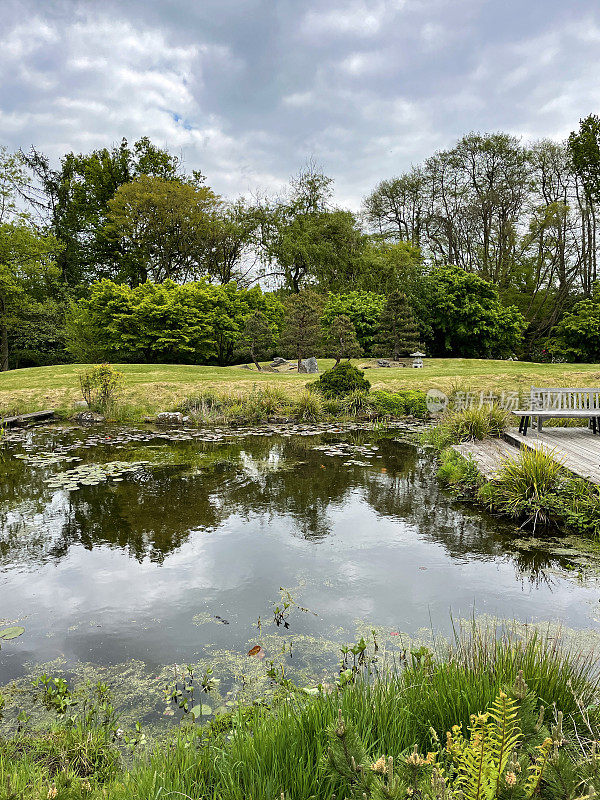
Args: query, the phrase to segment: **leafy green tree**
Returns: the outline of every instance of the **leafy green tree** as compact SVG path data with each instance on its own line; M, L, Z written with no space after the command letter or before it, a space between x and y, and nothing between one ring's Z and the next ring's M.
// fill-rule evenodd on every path
M356 336L356 331L352 322L348 316L341 314L334 317L333 321L326 329L323 336L323 350L324 354L335 358L335 367L339 364L342 358L350 359L360 357L363 351Z
M576 304L570 313L565 314L554 330L549 349L553 354L570 362L582 362L593 363L600 362L600 291L596 288L592 298L584 299Z
M0 371L8 371L11 340L18 336L31 321L32 315L40 312L41 306L54 290L57 274L54 268L53 259L59 249L54 237L41 235L22 218L16 222L0 224Z
M592 114L581 120L579 130L570 134L568 140L568 147L574 169L580 177L588 195L598 201L600 197L600 117Z
M19 154L10 153L6 147L0 145L0 224L6 223L22 216L22 212L16 201L19 194L27 184L23 160Z
M380 325L378 351L380 355L392 356L393 360L398 360L400 356L409 354L419 346L419 332L405 294L395 290L388 297L380 319Z
M322 299L317 293L311 290L304 290L296 294L289 296L285 303L285 318L280 343L285 352L293 353L297 361L299 371L302 359L313 354L318 348L321 338L321 328L320 319L322 311Z
M366 291L354 291L346 293L336 294L331 293L327 296L322 317L324 327L330 326L335 318L340 315L347 316L354 326L358 341L365 354L369 355L373 353L374 344L379 328L380 320L386 301L384 295Z
M238 351L240 355L249 354L258 371L262 371L259 361L259 355L264 354L272 350L276 340L276 330L272 321L267 318L263 312L259 311L255 311L245 318L240 337L238 347Z
M256 230L258 225L255 210L241 200L234 203L218 203L210 215L206 233L206 273L222 285L234 280L239 286L248 283L255 265L255 259L253 251Z
M516 351L521 343L526 321L515 306L504 307L500 301L497 288L491 283L478 276L454 266L441 266L432 270L427 280L428 312L428 323L430 327L429 347L431 355L439 357L450 356L468 358L507 356Z
M147 137L143 137L130 146L125 138L113 148L102 148L86 154L67 153L62 159L59 170L53 169L47 156L33 148L29 152L21 154L34 179L34 185L24 193L36 211L42 215L61 246L57 264L65 281L72 286L103 277L120 277L121 257L118 240L107 237L105 226L109 209L109 202L119 187L143 175L159 177L165 180L174 180L183 176L179 159L153 144ZM195 172L192 181L195 185L203 178Z
M257 309L267 318L275 330L281 322L282 306L276 299L263 294L258 286L250 290L238 289L234 284L215 286L204 280L181 285L169 280L159 284L148 282L132 287L105 279L92 285L89 296L73 304L67 318L67 339L69 351L79 361L104 361L132 363L232 363L246 318Z
M143 175L133 181L120 186L108 203L108 213L105 228L106 235L118 244L125 275L133 285L150 280L157 283L170 279L181 281L191 280L207 273L211 245L210 238L211 218L218 204L217 196L207 187L195 187L179 181Z
M332 180L310 165L292 183L289 196L272 203L265 203L256 208L257 230L257 239L265 269L265 277L275 277L282 280L286 288L293 292L299 292L302 287L317 282L324 289L339 290L355 280L359 267L359 259L365 245L366 239L358 227L355 216L351 212L329 207Z

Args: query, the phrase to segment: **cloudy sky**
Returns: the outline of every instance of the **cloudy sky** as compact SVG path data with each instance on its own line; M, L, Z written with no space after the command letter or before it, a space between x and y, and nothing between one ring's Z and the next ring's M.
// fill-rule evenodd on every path
M201 169L216 190L228 196L276 190L312 156L335 179L337 202L355 207L380 179L394 176L469 131L506 130L524 138L564 138L584 114L600 112L600 3L591 0L260 0L0 0L0 141L13 149L33 143L56 159L67 150L82 151L145 135L183 155L188 169Z

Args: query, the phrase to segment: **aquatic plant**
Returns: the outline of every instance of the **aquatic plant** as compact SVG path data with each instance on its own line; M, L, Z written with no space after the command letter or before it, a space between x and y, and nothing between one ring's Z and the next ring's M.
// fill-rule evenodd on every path
M323 417L323 406L320 398L317 394L307 391L305 391L298 396L293 409L295 416L298 420L309 422L316 422Z

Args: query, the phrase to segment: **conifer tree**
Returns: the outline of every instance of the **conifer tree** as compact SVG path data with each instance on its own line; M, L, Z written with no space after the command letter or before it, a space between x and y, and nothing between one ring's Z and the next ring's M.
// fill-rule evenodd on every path
M335 317L330 326L325 330L323 340L325 355L336 358L335 367L339 364L342 358L357 358L361 356L363 351L358 341L354 324L347 315L341 314Z
M381 316L378 349L380 355L392 356L394 360L398 360L401 355L407 355L419 347L419 332L409 304L405 294L397 290L388 295L387 301Z
M285 320L280 342L281 346L289 353L293 353L296 359L299 371L302 359L307 357L311 351L318 347L321 335L320 318L322 310L322 301L319 295L311 290L304 290L287 298L285 305Z

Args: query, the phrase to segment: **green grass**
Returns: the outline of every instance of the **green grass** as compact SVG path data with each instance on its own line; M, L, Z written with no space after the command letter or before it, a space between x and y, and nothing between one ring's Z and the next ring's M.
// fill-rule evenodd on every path
M322 690L315 697L295 692L283 696L271 710L258 706L242 708L207 728L185 726L167 741L158 742L147 755L126 756L120 768L84 727L78 735L24 733L0 741L0 787L12 786L11 798L47 798L50 787L58 786L57 800L90 797L117 800L156 800L166 797L208 798L228 800L255 798L301 800L331 800L334 787L324 773L323 763L328 744L327 729L336 721L340 708L345 719L354 725L372 761L384 753L397 757L416 743L421 751L432 750L432 728L442 744L447 730L457 723L466 731L470 715L487 709L502 688L511 688L521 669L536 711L543 704L550 719L554 706L564 713L564 734L571 738L576 730L583 740L596 735L598 679L593 656L564 650L553 634L541 634L533 630L472 629L459 632L453 644L439 643L437 653L420 647L389 670L382 669L381 657L368 653L367 668L342 689ZM549 798L573 797L578 795L544 794ZM580 709L587 708L588 721Z
M548 386L600 386L600 364L566 365L468 359L426 359L424 369L416 370L409 368L371 369L366 372L374 390L392 391L437 388L449 393L457 388L471 392L491 391L499 394L503 391L528 390L531 385ZM249 370L239 366L228 367L158 364L124 364L115 366L125 375L124 399L131 407L132 418L178 407L186 397L210 389L220 392L250 393L254 386L272 385L293 398L308 381L315 380L314 376L285 371L277 373ZM78 374L91 366L70 364L15 370L0 374L0 414L21 413L50 407L67 411L80 396ZM333 359L320 359L319 372L333 367ZM373 360L354 360L357 366L373 364Z

